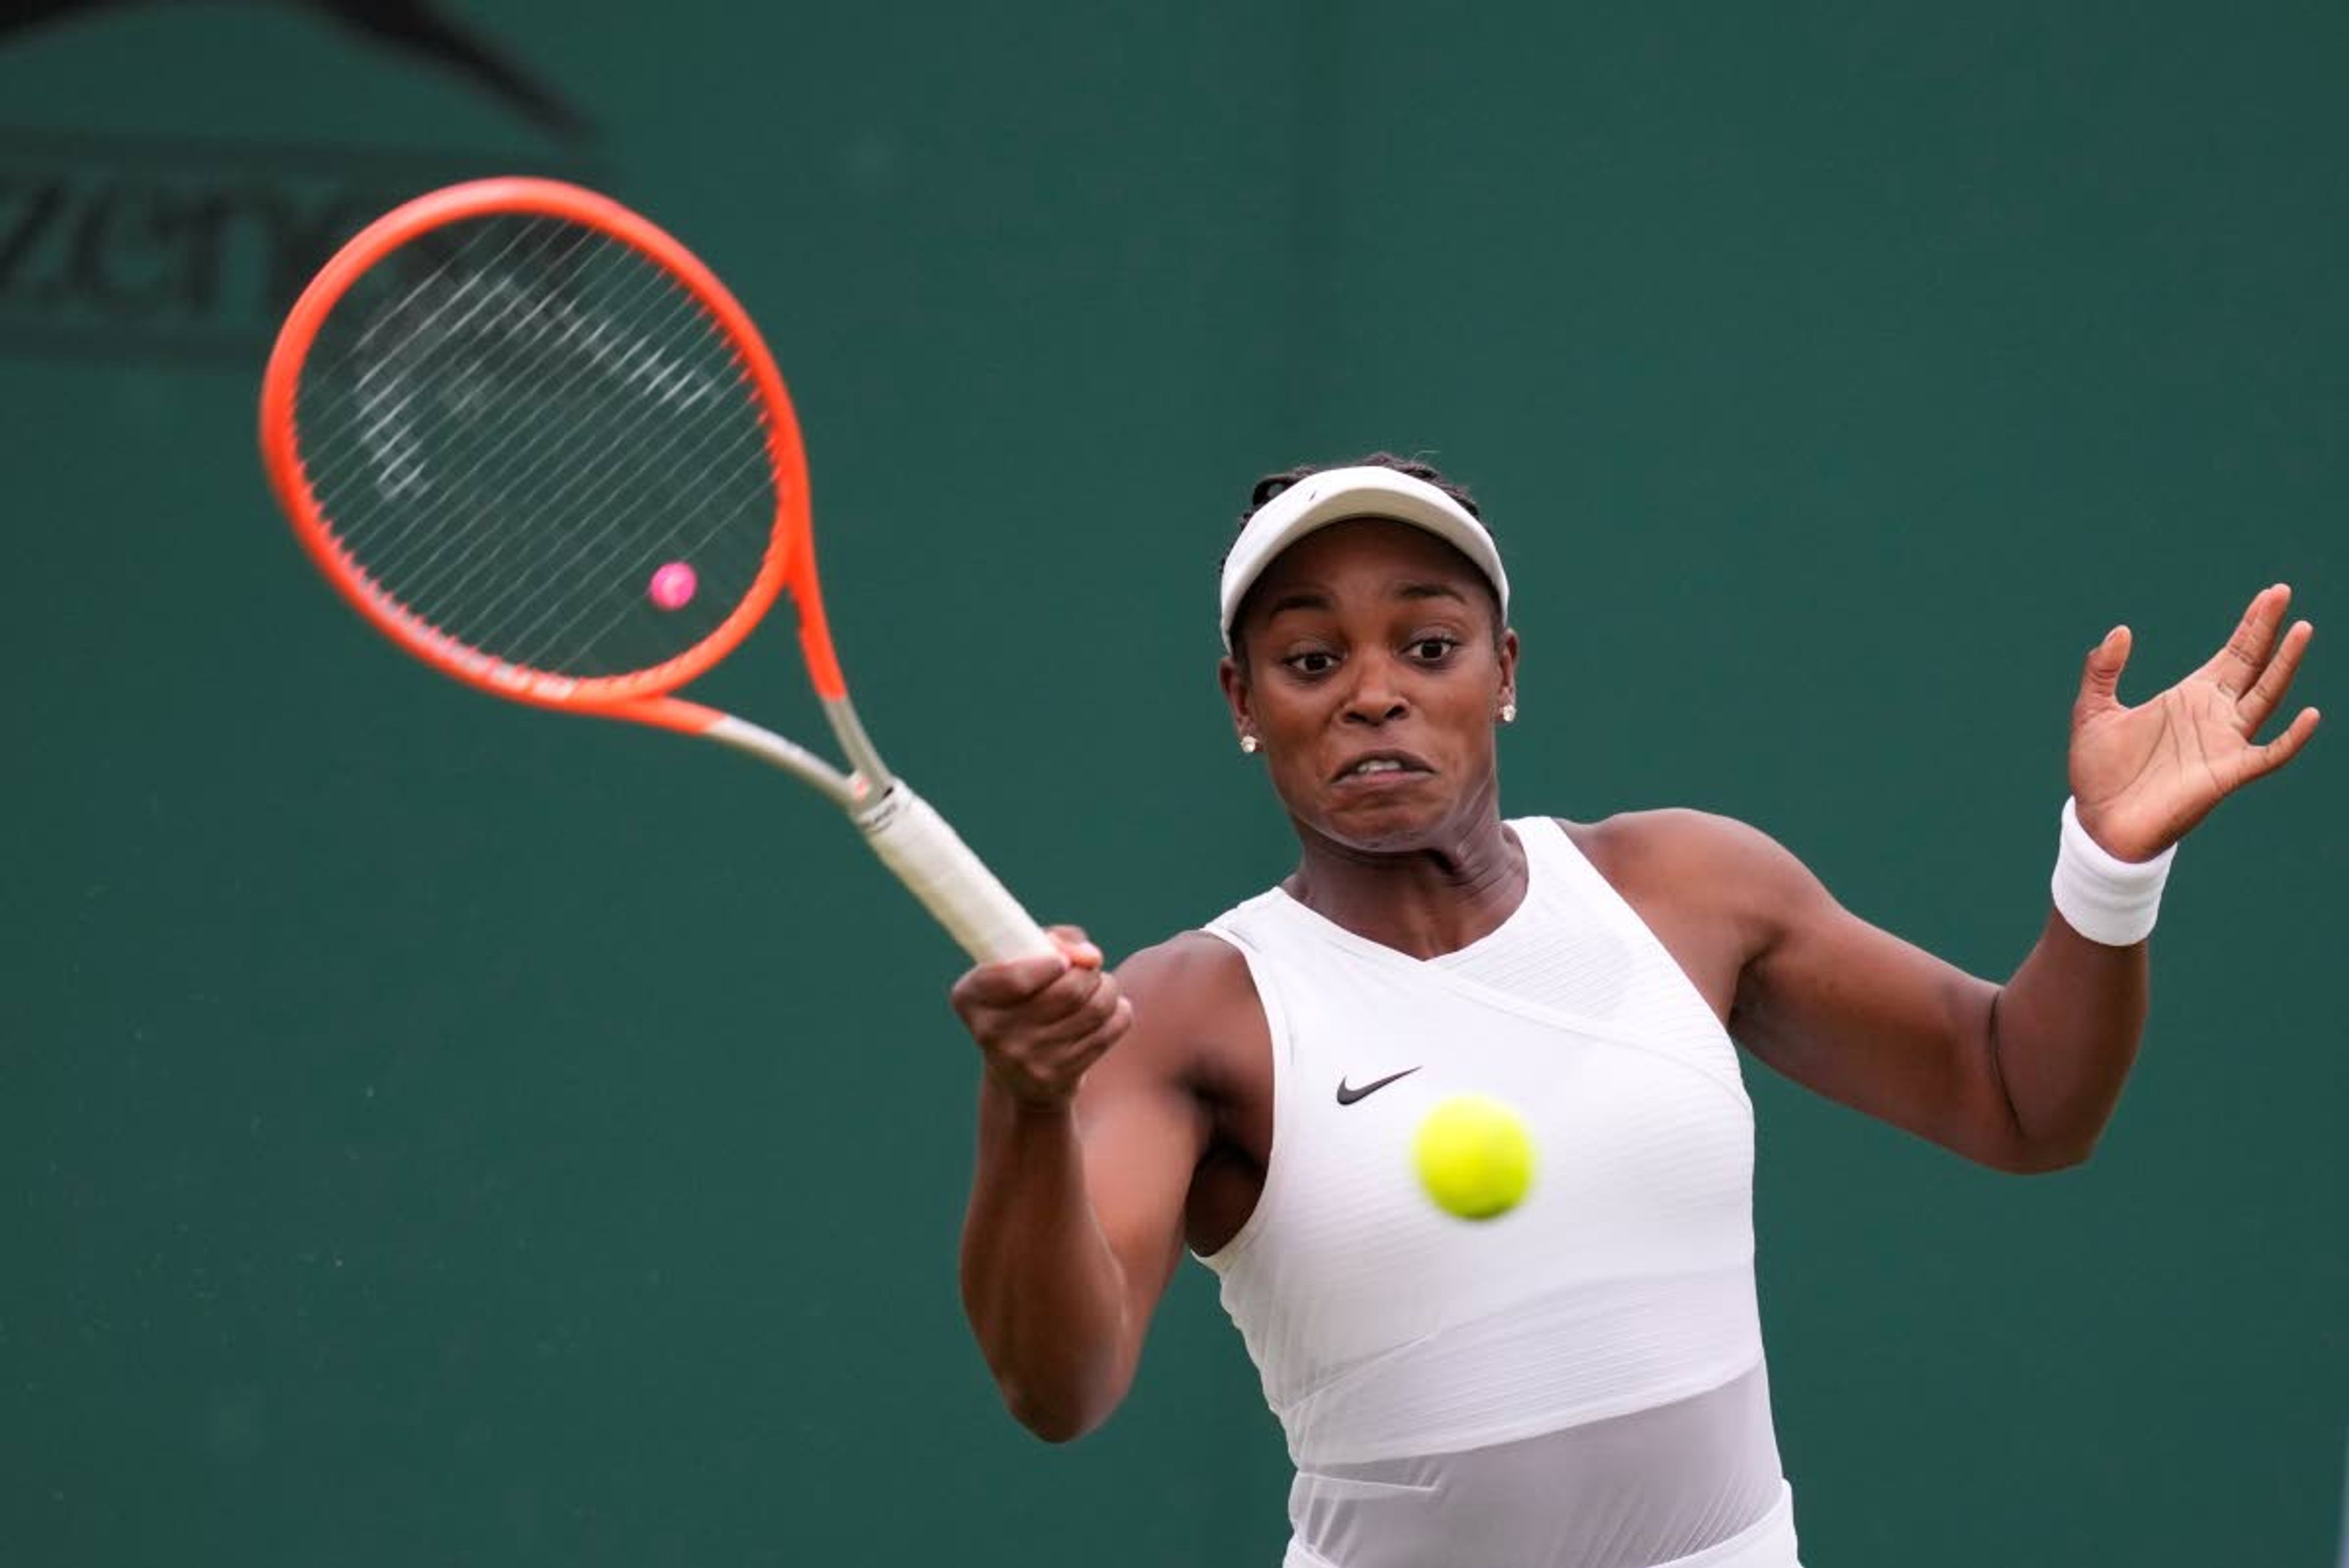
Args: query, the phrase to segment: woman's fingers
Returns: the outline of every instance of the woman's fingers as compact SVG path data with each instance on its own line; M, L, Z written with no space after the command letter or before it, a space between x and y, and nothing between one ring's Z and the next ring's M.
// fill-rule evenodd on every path
M958 1007L966 1001L984 1006L1011 1006L1026 1001L1060 979L1071 966L1063 955L1029 956L975 966L959 978L949 993Z
M1103 965L1103 956L1099 947L1091 940L1082 928L1072 925L1056 925L1047 929L1047 933L1059 946L1071 961L1083 967L1098 970Z
M2319 711L2312 707L2302 710L2283 732L2267 743L2251 748L2250 761L2244 777L2247 782L2273 772L2291 761L2316 731L2320 719Z
M1022 965L1059 965L1043 984L1029 990L1026 976L981 975L977 970L956 988L951 999L974 1032L993 1032L1005 1027L1035 1029L1050 1026L1076 1012L1105 979L1101 970L1078 966L1067 960L1045 958L1012 961ZM1009 965L984 966L1000 971Z
M2230 698L2238 698L2250 690L2266 666L2275 644L2276 632L2292 597L2289 586L2276 583L2256 594L2225 646L2205 665L2204 670Z
M1045 1102L1072 1097L1084 1072L1131 1026L1132 1010L1114 977L1100 968L1101 953L1077 927L1054 927L1049 931L1062 950L1059 954L977 966L957 981L949 999L983 1053L989 1075L1023 1099Z
M2246 734L2255 733L2274 712L2288 691L2313 633L2312 623L2302 621L2295 623L2284 635L2272 658L2237 702L2238 711L2243 720Z
M1029 1023L1029 1035L1040 1049L1059 1050L1093 1032L1109 1021L1124 999L1113 977L1093 974L1098 982L1072 1009L1048 1021L1038 1020Z
M1128 1030L1132 1016L1132 1002L1112 988L1104 992L1098 1003L1049 1031L1023 1038L1014 1048L1002 1054L1002 1065L1015 1070L1022 1084L1048 1096L1073 1096L1084 1074Z
M2118 706L2117 686L2132 647L2132 634L2127 626L2116 626L2086 654L2075 708L2075 719L2085 720Z

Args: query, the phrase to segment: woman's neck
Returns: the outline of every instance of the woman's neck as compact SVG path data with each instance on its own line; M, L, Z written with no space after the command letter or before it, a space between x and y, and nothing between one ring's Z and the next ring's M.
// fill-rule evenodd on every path
M1297 870L1282 884L1285 891L1316 913L1357 935L1414 958L1426 959L1462 950L1498 928L1520 905L1529 883L1524 847L1494 814L1433 844L1392 852L1359 850L1299 826L1304 851Z

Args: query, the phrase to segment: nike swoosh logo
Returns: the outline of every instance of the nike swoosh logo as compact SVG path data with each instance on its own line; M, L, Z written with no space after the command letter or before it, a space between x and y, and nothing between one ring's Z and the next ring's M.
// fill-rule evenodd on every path
M1417 1065L1376 1080L1358 1088L1350 1086L1343 1077L1337 1088L1336 1098L1340 1106L1350 1106L1381 1088L1420 1070Z

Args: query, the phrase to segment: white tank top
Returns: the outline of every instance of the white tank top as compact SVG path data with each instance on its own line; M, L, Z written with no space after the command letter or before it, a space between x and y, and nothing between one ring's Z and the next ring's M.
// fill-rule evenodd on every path
M1785 1505L1769 1419L1753 1270L1753 1117L1732 1042L1675 961L1554 821L1509 823L1526 855L1529 885L1521 905L1495 930L1460 951L1419 961L1345 930L1275 888L1206 927L1245 956L1272 1042L1275 1103L1271 1154L1258 1202L1237 1235L1209 1258L1299 1470L1291 1562L1368 1566L1440 1548L1441 1492L1476 1497L1479 1526L1522 1543L1509 1562L1644 1566L1724 1542ZM1435 1102L1462 1091L1497 1096L1523 1114L1537 1147L1537 1177L1527 1199L1502 1219L1477 1225L1444 1215L1423 1195L1408 1161L1412 1134ZM1643 1420L1680 1452L1710 1454L1697 1474L1619 1460L1645 1438ZM1579 1517L1611 1520L1603 1542L1576 1534ZM1519 1531L1495 1489L1518 1494ZM1365 1532L1357 1503L1371 1505L1380 1527ZM1688 1441L1692 1428L1714 1428L1711 1444Z

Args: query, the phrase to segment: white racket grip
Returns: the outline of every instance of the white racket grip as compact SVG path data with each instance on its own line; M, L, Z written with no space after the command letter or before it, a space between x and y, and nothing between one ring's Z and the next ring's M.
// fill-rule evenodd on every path
M898 780L874 803L853 814L858 826L881 860L911 889L928 910L974 959L982 963L1057 952L1057 946L933 807Z

